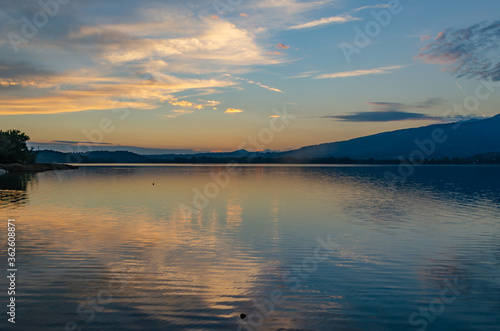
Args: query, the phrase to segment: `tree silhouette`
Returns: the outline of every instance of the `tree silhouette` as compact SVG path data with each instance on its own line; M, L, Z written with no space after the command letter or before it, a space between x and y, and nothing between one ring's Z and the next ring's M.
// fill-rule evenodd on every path
M12 163L31 164L35 163L36 157L35 153L27 147L26 143L30 138L29 136L19 130L10 130L4 131L0 130L0 163Z

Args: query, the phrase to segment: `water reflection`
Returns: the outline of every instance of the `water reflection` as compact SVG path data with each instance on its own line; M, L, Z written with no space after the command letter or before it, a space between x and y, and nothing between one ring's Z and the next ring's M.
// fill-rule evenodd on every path
M413 329L408 320L410 315L439 296L446 281L458 280L461 294L429 325L429 329L493 329L500 321L500 281L498 270L500 263L500 199L500 167L421 167L405 182L390 187L384 177L386 167L243 167L218 194L209 197L205 207L185 215L178 205L193 205L194 190L202 193L206 184L214 182L212 174L224 172L223 167L142 167L128 167L84 168L59 175L49 171L26 181L21 192L30 193L30 203L17 208L16 217L23 239L22 259L19 266L23 273L19 328L33 331L60 329L74 322L83 330L237 329L240 312L250 314L276 290L281 290L285 299L254 329L268 330L375 329ZM318 237L336 244L325 260L317 261L315 268L303 269L303 262L314 256ZM286 280L293 276L301 281L298 285Z
M0 175L0 208L7 206L7 205L16 206L24 204L28 201L28 187L32 185L36 180L36 174L32 173L4 173Z

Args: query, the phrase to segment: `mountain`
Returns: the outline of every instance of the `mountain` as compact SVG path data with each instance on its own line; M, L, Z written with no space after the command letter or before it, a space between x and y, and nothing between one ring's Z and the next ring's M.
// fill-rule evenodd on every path
M446 124L439 124L423 127L386 132L344 141L309 146L283 153L284 157L299 158L328 158L326 157L361 159L368 159L372 158L376 160L389 159L395 159L401 156L408 158L416 150L422 151L427 158L439 158L450 157L465 158L480 154L500 152L500 115L491 118Z
M148 163L152 161L148 157L130 152L124 151L96 151L81 153L66 153L48 150L37 151L37 157L36 162L39 163Z
M103 150L80 153L67 153L50 150L37 151L37 157L36 161L39 163L155 163L170 162L187 163L192 162L197 163L208 162L206 163L221 162L227 162L231 159L240 159L249 158L253 153L243 150L238 150L233 152L199 153L194 155L190 154L172 154L150 155L142 155L126 151L111 151Z
M203 152L195 154L169 154L151 155L147 155L148 158L158 160L172 160L181 157L189 159L194 158L204 157L217 158L226 158L237 157L235 158L244 157L249 157L252 153L242 149L243 150L238 150L231 152Z
M68 156L71 154L56 151L48 150L44 150L42 151L37 152L36 158L36 162L39 163L69 163L73 162Z
M114 151L127 151L142 155L146 155L185 154L195 154L199 152L190 149L162 149L146 148L131 146L120 146L104 144L92 144L87 142L87 145L79 145L78 142L68 141L55 141L51 143L44 143L34 141L36 142L27 142L28 147L37 150L49 150L67 153L83 153L86 151L98 149L100 150L113 152Z

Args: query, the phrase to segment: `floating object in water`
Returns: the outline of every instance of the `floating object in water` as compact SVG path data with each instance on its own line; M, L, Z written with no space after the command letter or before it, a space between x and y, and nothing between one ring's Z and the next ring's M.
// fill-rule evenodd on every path
M242 319L246 318L247 315L242 313L240 316L241 320Z
M153 186L156 184L152 183Z

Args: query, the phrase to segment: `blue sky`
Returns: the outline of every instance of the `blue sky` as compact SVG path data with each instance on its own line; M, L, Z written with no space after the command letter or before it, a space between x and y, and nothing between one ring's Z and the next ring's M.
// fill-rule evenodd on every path
M500 80L498 60L500 33L498 1L432 1L428 0L388 1L325 0L309 1L290 0L140 1L73 1L67 0L27 1L3 0L0 11L0 129L21 129L30 135L35 145L61 148L81 142L166 149L235 150L249 136L255 135L278 117L272 109L286 110L290 123L267 143L264 148L280 150L351 138L384 131L420 126L456 119L456 115L471 117L493 116L499 113L499 94L493 86L489 95L459 114L448 112L452 107L474 97L479 85L484 92ZM375 16L383 17L385 21L377 21Z

